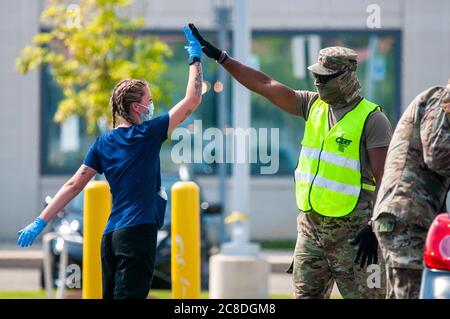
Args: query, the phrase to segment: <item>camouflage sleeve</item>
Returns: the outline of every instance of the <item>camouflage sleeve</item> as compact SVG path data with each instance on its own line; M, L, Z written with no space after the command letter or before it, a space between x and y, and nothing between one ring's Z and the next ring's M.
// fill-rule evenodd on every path
M435 104L425 108L424 114L421 123L420 132L423 151L424 161L428 168L443 176L450 177L450 115L446 107L450 100L450 93L446 90L438 90L425 102Z
M298 115L306 120L308 115L309 108L312 102L317 98L318 94L317 92L308 91L304 90L296 90L295 92L297 99L297 107Z

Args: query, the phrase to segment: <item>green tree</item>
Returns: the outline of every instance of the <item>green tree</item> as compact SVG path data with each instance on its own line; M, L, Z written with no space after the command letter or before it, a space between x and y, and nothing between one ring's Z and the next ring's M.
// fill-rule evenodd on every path
M89 133L93 134L98 132L98 120L105 119L111 124L111 111L109 105L109 99L113 88L121 79L130 78L144 79L149 82L154 100L162 100L166 105L170 104L168 93L171 87L169 83L161 80L161 76L166 69L166 59L173 54L168 46L156 38L139 34L139 30L144 24L142 17L132 21L124 16L124 8L131 5L132 0L80 0L78 5L68 5L62 0L49 0L47 8L41 14L41 22L50 27L48 32L39 33L34 37L31 45L25 47L16 61L16 69L23 74L43 65L49 65L56 82L61 88L64 96L58 107L54 120L59 123L71 115L78 115L85 118Z

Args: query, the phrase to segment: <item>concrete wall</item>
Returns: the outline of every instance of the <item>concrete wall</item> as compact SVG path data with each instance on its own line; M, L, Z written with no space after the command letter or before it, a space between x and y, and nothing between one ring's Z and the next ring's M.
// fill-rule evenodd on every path
M366 23L369 15L366 8L371 4L376 3L380 6L381 20L381 29L394 29L401 30L403 35L402 52L402 110L420 92L431 86L446 83L450 75L450 1L442 0L433 1L431 6L429 2L418 0L313 0L279 0L275 2L267 0L250 0L250 26L254 29L290 29L294 30L345 29L368 30ZM136 8L133 12L146 12L148 26L152 28L172 28L177 29L186 23L192 21L202 28L214 29L213 1L201 0L186 2L181 2L177 0L155 0L145 5L146 0L140 0L135 3Z
M450 5L450 1L443 0L433 1L433 5L420 0L380 0L376 1L370 0L279 0L275 2L267 0L250 0L250 25L252 29L274 30L278 29L291 30L333 30L337 29L368 30L367 19L370 14L367 10L368 5L375 3L379 5L381 16L381 30L386 29L402 30L402 39L401 110L403 110L418 93L431 86L445 84L450 76ZM291 239L296 237L295 224L296 209L292 177L285 178L252 178L251 184L250 213L252 221L252 238ZM144 0L136 2L135 12L146 12L148 27L159 29L179 29L182 25L191 21L203 29L214 29L213 1L201 0L189 2L180 2L176 0L164 0L152 1L146 5ZM210 196L216 196L216 181L203 179L202 186Z
M439 1L427 2L416 0L411 1L404 1L402 31L403 29L403 53L402 96L402 105L407 106L417 94L432 86L446 84L450 76L450 1L443 0Z
M32 220L38 213L36 208L38 200L39 166L39 89L38 72L33 72L24 77L15 71L15 59L23 47L31 41L32 37L38 30L39 1L16 0L14 1L0 1L0 84L0 118L2 122L0 129L0 225L0 240L15 238L18 230Z
M0 239L14 239L18 229L27 223L40 212L45 195L54 194L67 177L52 178L39 176L39 81L37 72L22 77L14 69L14 60L23 46L29 43L39 27L38 16L45 1L5 0L0 2L0 70L1 92L0 114L3 124L0 128L0 174L2 183L0 187ZM444 84L450 76L450 0L434 0L431 6L427 1L415 0L317 0L313 1L299 0L250 0L250 26L255 29L284 29L299 30L344 29L367 30L366 21L369 14L366 10L368 5L376 2L381 8L381 28L402 30L402 44L401 107L405 108L416 94L433 85ZM295 224L296 211L292 178L264 178L252 178L251 200L252 238L288 239L296 237ZM214 29L213 1L205 0L182 1L178 0L135 0L134 6L123 13L131 16L146 15L147 27L155 29L179 29L188 22L194 22L203 29ZM207 196L216 197L216 181L206 178L200 181Z

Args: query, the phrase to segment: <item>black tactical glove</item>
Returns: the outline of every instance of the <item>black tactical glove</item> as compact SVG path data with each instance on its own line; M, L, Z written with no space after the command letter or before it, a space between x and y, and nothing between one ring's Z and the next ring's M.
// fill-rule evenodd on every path
M189 28L191 29L192 33L195 37L200 43L202 47L202 51L210 58L211 58L215 59L218 63L222 64L228 57L227 53L224 51L219 49L203 38L194 24L190 23Z
M360 231L354 239L350 241L350 245L355 245L359 243L359 246L355 260L355 264L359 263L361 268L363 268L367 260L367 266L371 264L377 264L378 260L378 242L376 237L370 225L367 225Z

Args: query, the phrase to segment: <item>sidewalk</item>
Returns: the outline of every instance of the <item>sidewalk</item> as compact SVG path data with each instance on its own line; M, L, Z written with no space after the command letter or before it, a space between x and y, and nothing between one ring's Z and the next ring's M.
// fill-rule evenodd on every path
M41 245L37 244L27 248L20 248L14 243L0 243L0 290L36 290L40 289L39 279L40 277L40 268L42 264L43 254ZM271 273L269 277L269 290L271 294L281 294L290 295L292 292L292 275L285 272L292 260L292 250L282 250L268 249L262 251L261 255L270 263ZM340 295L335 284L333 295Z
M40 268L42 264L43 256L42 244L33 244L33 246L25 248L18 247L16 243L10 242L12 243L0 243L0 268Z
M31 291L40 290L40 270L42 263L43 256L42 245L34 243L32 247L24 248L20 248L14 243L0 243L0 290ZM292 278L290 274L284 273L291 261L291 252L280 250L262 250L262 256L270 262L271 272L269 279L269 289L271 294L290 294L292 291Z
M271 273L284 273L284 275L292 262L293 252L294 251L290 250L264 249L261 254L269 263L271 268Z
M42 245L34 243L32 247L22 248L18 247L15 243L4 243L0 245L0 268L40 268L42 263L43 257ZM261 254L270 264L272 274L273 273L284 273L289 266L292 260L292 251L288 250L262 250Z

